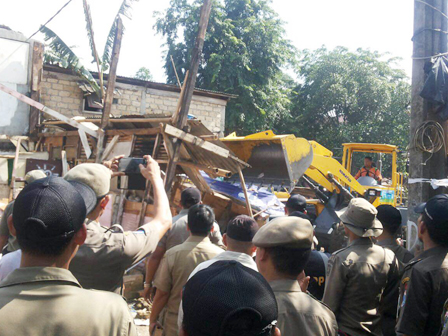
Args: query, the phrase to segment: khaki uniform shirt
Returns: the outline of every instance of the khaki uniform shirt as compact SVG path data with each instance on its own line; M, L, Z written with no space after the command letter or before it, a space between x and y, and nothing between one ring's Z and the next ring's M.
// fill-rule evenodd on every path
M319 301L307 294L302 292L299 284L297 280L276 280L269 283L275 295L278 305L278 321L277 326L283 335L290 336L295 335L318 336L337 336L338 332L337 322L335 316L331 310Z
M159 246L165 247L165 250L168 250L175 246L179 245L186 241L190 236L189 232L187 228L188 216L188 209L182 209L177 216L173 217L173 223L172 227L162 238L159 243ZM220 230L219 225L215 222L213 226L213 231L209 235L211 242L217 246L224 247Z
M399 286L400 282L398 280L394 289L390 291L389 295L383 297L382 324L383 336L396 336L395 328L397 320L397 315L399 292ZM377 246L378 245L393 251L398 260L399 264L400 279L403 271L406 264L414 258L413 254L409 251L396 243L395 239L385 239L377 242Z
M159 290L169 293L169 298L166 307L166 314L163 322L164 330L164 335L173 336L178 334L177 322L179 306L181 301L181 292L188 279L190 274L200 263L213 258L217 255L223 252L223 250L210 242L209 237L190 236L185 242L168 250L162 260L154 281L154 286Z
M13 214L13 210L14 200L7 205L3 214L0 221L0 235L4 236L8 236L8 242L6 248L7 252L12 252L17 250L20 249L18 242L16 238L10 234L7 222L8 217Z
M84 288L118 292L119 294L122 284L122 280L125 270L139 262L143 259L157 247L159 236L158 231L151 228L145 230L141 229L133 232L117 233L113 232L94 221L87 220L87 238L84 244L80 246L78 251L70 265L70 270L75 276Z
M328 270L323 302L329 306L335 314L340 330L354 336L370 335L381 336L380 307L383 292L388 293L392 290L398 280L398 262L393 252L373 244L369 238L359 238L351 243L345 248L334 253L331 257L328 264Z
M406 268L400 285L399 314L397 326L396 330L398 335L423 336L435 336L439 334L441 323L441 316L444 308L444 304L448 297L448 248L440 247L435 247L420 254L419 257L411 261Z
M5 336L46 336L53 335L76 336L114 336L137 335L130 312L123 298L116 294L112 293L82 289L80 285L72 274L68 270L52 267L32 267L17 269L0 283L0 335Z

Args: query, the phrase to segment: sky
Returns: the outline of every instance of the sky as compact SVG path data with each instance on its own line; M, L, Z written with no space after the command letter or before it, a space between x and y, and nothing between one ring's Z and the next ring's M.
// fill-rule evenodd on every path
M331 49L337 46L344 46L352 50L364 48L402 58L396 66L405 70L410 78L411 70L413 15L413 0L379 0L373 1L357 0L272 0L271 6L285 23L286 37L299 49L316 49L324 45ZM170 0L141 0L133 5L132 20L124 20L126 30L123 38L118 71L119 75L132 77L140 67L150 68L154 81L162 82L166 80L163 65L164 39L152 29L155 22L154 11L164 11L169 5ZM33 33L65 4L68 0L0 0L2 7L0 14L0 24L4 24L28 37ZM47 26L54 31L70 46L77 46L74 50L88 68L95 69L90 63L92 59L85 28L82 0L74 0ZM101 56L110 27L122 0L89 0L98 52ZM36 40L41 40L42 36L36 35Z

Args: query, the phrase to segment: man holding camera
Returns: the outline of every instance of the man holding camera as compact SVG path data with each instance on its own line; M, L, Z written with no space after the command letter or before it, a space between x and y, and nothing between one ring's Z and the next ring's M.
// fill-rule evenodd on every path
M79 249L70 266L72 272L84 288L111 291L119 293L122 286L122 280L125 270L143 260L147 255L155 250L158 242L171 227L172 219L167 196L165 192L159 165L150 155L144 157L147 163L146 167L140 164L140 170L143 176L152 183L154 195L154 217L152 221L140 227L137 231L120 233L114 232L108 228L102 227L99 223L99 219L103 213L109 201L111 170L104 165L89 163L81 164L71 169L64 177L67 181L73 181L85 184L93 189L97 197L96 207L87 215L87 237L85 243ZM119 162L111 163L107 166L112 169Z

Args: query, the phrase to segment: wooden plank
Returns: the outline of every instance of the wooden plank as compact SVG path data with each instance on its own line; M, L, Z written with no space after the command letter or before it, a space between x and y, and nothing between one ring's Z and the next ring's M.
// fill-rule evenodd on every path
M170 125L166 124L164 127L164 132L169 135L198 146L206 150L214 153L222 157L227 158L230 156L230 151L198 137L185 132Z
M36 101L40 100L41 83L43 70L43 63L44 45L36 41L32 43L33 47L32 56L31 81L31 93L30 98ZM29 122L30 135L34 136L37 134L37 125L39 124L40 116L39 110L35 107L31 107L30 111Z
M65 175L68 171L67 153L66 152L64 149L63 151L61 151L62 170L62 176L66 176Z
M118 135L122 136L139 135L155 135L161 132L161 128L155 127L157 128L141 129L112 129L105 132L106 136L113 136ZM58 131L54 132L50 132L40 133L37 136L46 138L49 137L60 137L77 136L79 132L75 131Z
M119 15L116 20L117 20L117 25L115 37L112 51L110 68L108 76L106 95L104 102L104 105L100 127L103 131L108 127L111 112L113 103L113 98L116 80L116 76L121 46L122 37L123 33L123 24ZM105 132L99 134L97 145L97 149L96 162L100 163L103 156Z
M103 153L103 155L101 159L101 162L105 160L106 158L110 153L113 149L117 143L120 137L119 135L115 135L108 145L106 147Z
M92 151L89 145L87 137L84 131L80 129L78 131L81 141L83 147L86 155L86 158L89 159L92 153Z
M192 53L188 77L185 81L185 88L182 93L180 100L182 102L176 124L177 129L183 129L187 124L188 115L193 95L197 77L199 65L202 54L205 36L210 16L212 1L210 0L204 0L203 4L201 8L200 17L198 27L198 33ZM176 166L176 161L178 161L181 142L178 140L174 145L171 160L166 171L165 188L168 194L170 193L175 176Z
M0 83L0 90L11 95L12 96L29 105L36 108L41 111L48 114L53 117L62 121L78 129L82 129L86 133L96 138L98 137L98 132L92 130L88 128L74 120L67 117L56 111L51 109L36 101L18 92L7 87Z
M162 118L128 118L110 119L109 122L112 123L155 123L153 124L160 123L167 123L171 122L171 117L164 117ZM82 122L88 122L96 124L100 124L101 120L99 119L80 119L77 121ZM45 125L60 125L65 123L60 121L54 120L50 120L52 121L45 121Z
M106 135L108 136L123 135L154 135L159 134L162 130L158 127L154 127L156 128L138 129L128 129L124 130L118 129L110 130L106 130Z
M12 201L15 197L14 193L15 189L15 183L17 170L18 158L19 160L20 146L21 140L20 137L17 141L15 156L13 164L13 169L11 179L10 190L9 197L9 201Z
M113 98L116 80L118 63L120 54L121 46L123 31L123 25L122 20L119 15L116 20L117 20L117 25L113 47L111 58L110 70L108 75L106 95L104 103L104 107L100 127L104 130L108 125L111 112L112 108Z
M172 117L172 122L173 124L177 124L178 119L182 104L182 101L183 95L188 77L189 71L187 71L185 77L183 85L182 85L180 94L177 107L176 108L175 112ZM174 67L174 64L173 65ZM177 76L177 73L176 74Z
M245 182L245 180L240 167L238 167L238 171L240 179L241 186L244 192L246 204L247 209L249 217L253 217L252 209L251 206L248 194L247 188Z

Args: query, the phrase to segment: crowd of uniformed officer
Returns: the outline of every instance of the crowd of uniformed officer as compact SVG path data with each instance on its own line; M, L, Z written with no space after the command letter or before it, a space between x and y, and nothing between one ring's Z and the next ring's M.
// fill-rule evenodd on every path
M376 208L363 198L354 198L339 216L349 241L347 246L329 256L315 249L312 220L306 213L306 200L295 194L286 204L286 216L277 218L260 228L251 218L242 216L231 221L223 240L211 208L201 204L200 192L192 188L185 190L180 199L184 210L173 220L158 164L149 156L145 156L148 165L140 167L142 175L152 183L154 195L154 218L134 232L122 232L100 226L99 221L109 200L110 179L117 161L101 164L81 164L69 171L64 178L40 176L37 172L28 177L27 184L2 219L0 234L8 233L13 245L4 249L4 256L0 261L0 285L0 335L137 335L128 307L119 295L125 270L150 255L145 286L145 297L152 300L151 291L156 290L150 328L162 327L164 335L312 335L386 336L390 335L427 336L448 335L448 195L439 195L418 206L418 236L424 250L416 257L398 243L397 237L402 219L399 211L388 204Z

